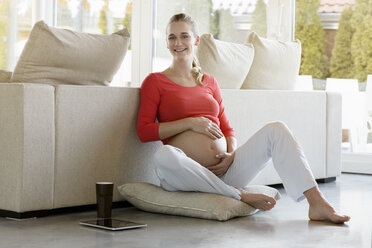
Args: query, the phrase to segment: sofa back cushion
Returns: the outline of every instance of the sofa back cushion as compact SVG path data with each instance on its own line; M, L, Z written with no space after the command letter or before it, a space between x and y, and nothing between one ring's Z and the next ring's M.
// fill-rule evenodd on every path
M251 68L241 88L244 89L260 89L283 90L292 90L295 88L296 78L299 72L301 57L301 46L300 41L297 40L293 42L284 42L262 38L258 36L254 31L248 35L247 42L253 44L255 50L255 54Z
M110 35L103 35L75 32L70 30L52 27L49 26L42 21L38 21L34 26L27 42L16 66L10 82L20 82L43 83L51 84L55 85L60 84L101 85L108 84L112 79L114 75L119 68L128 48L129 40L129 34L126 28Z
M0 83L7 83L9 82L12 75L12 72L4 70L0 70Z
M250 44L239 44L215 40L211 34L203 34L200 38L200 43L197 49L196 55L198 59L203 72L205 72L214 76L219 84L220 88L227 89L240 89L251 66L254 55L254 47Z

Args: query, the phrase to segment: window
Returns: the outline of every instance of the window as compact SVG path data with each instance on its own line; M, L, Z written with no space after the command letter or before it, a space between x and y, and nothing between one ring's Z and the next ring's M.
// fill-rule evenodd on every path
M244 1L226 0L176 0L172 1L160 0L58 0L51 1L47 0L37 0L33 1L23 0L14 1L4 0L0 8L0 67L4 69L13 70L33 25L38 20L43 19L47 24L62 28L67 28L77 31L104 34L109 34L126 26L130 31L132 44L118 73L113 80L113 85L124 85L139 86L146 75L152 71L162 70L169 65L170 57L165 46L165 26L170 16L178 12L186 12L192 16L198 21L200 33L212 33L217 39L234 42L244 43L248 32L253 30L259 33L266 32L266 37L282 40L292 40L292 5L294 0L248 0Z
M367 76L372 74L372 54L370 53L372 41L372 24L371 5L363 1L340 1L331 4L330 1L296 0L295 37L301 41L302 51L300 74L313 76L314 89L340 91L343 97L342 117L343 121L343 151L355 153L372 153L372 104L366 105L370 97L365 91L367 83ZM372 76L369 76L371 82Z
M178 12L187 12L199 22L200 33L211 33L218 39L240 43L244 43L247 33L252 30L260 33L263 29L267 37L283 40L290 40L292 32L291 27L292 23L291 14L293 0L254 0L240 1L230 0L226 1L218 0L177 0L173 1L159 0L112 0L38 0L32 1L22 0L16 1L4 0L0 8L0 68L4 69L13 70L34 22L43 19L47 24L62 28L66 28L78 31L102 34L114 32L126 26L130 31L132 43L121 67L113 81L113 85L139 86L146 75L152 71L162 70L170 63L170 58L165 46L165 26L170 16Z
M25 0L14 1L6 0L1 2L0 9L0 69L10 70L11 71L13 70L26 42L30 32L32 28L32 8L31 1Z
M100 34L109 34L117 31L127 26L131 34L132 0L63 0L47 1L41 0L37 1L21 0L15 1L9 0L1 1L0 10L0 69L4 69L13 71L17 61L23 49L34 23L42 18L47 24L82 32L86 32ZM131 48L130 46L121 67L113 79L112 85L129 85L132 78L131 73ZM53 21L55 15L56 22Z
M249 32L254 31L260 35L266 37L286 41L292 39L292 0L248 0L244 1L224 0L177 0L173 1L161 0L157 0L155 4L153 38L154 36L152 71L161 71L167 68L171 62L171 57L165 45L165 29L168 21L171 16L177 13L183 12L189 15L197 21L200 35L206 33L211 33L215 38L220 40L238 43L244 43Z
M70 29L81 32L100 34L110 34L124 28L128 28L130 34L131 32L132 0L58 0L56 8L56 25L57 27ZM132 80L131 69L132 53L130 45L129 48L122 64L119 70L113 79L111 85L129 86Z

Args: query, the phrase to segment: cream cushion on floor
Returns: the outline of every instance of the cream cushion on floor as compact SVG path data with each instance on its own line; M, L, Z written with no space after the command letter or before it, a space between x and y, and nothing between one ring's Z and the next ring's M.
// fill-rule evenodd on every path
M203 72L213 75L222 89L240 89L251 66L254 55L254 47L250 44L239 44L215 40L211 34L203 34L200 38L200 43L197 48L196 54Z
M251 206L233 198L215 194L196 192L183 192L179 191L175 192L164 191L161 187L146 183L129 183L118 187L119 192L123 195L126 200L136 207L142 210L151 212L200 218L224 221L236 217L250 215L256 213L258 210ZM245 190L251 193L262 193L271 196L278 200L280 196L279 192L275 189L267 186L255 185L245 187Z
M262 38L258 36L254 31L248 35L247 42L253 44L255 50L255 54L251 68L241 88L246 89L292 90L295 88L296 80L299 70L301 58L301 46L300 41L297 40L293 42L284 42Z
M44 83L56 85L58 84L101 85L108 84L112 79L114 75L119 68L128 48L129 40L129 34L126 28L110 35L103 35L82 33L60 28L50 27L42 21L38 21L35 25L32 30L16 66L10 82L25 82Z

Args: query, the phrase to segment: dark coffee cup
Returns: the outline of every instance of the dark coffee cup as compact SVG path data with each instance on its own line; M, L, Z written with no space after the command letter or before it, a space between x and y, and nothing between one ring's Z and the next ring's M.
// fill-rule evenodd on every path
M97 208L97 217L100 218L111 218L112 203L113 191L113 185L115 185L111 182L97 182L96 185Z

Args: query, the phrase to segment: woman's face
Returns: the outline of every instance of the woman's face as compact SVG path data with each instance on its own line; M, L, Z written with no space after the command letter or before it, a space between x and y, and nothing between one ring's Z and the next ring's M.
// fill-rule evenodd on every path
M167 47L172 55L176 59L188 59L193 57L193 51L195 45L196 47L199 43L199 36L195 36L192 30L191 24L181 21L172 23L168 26L167 33Z

